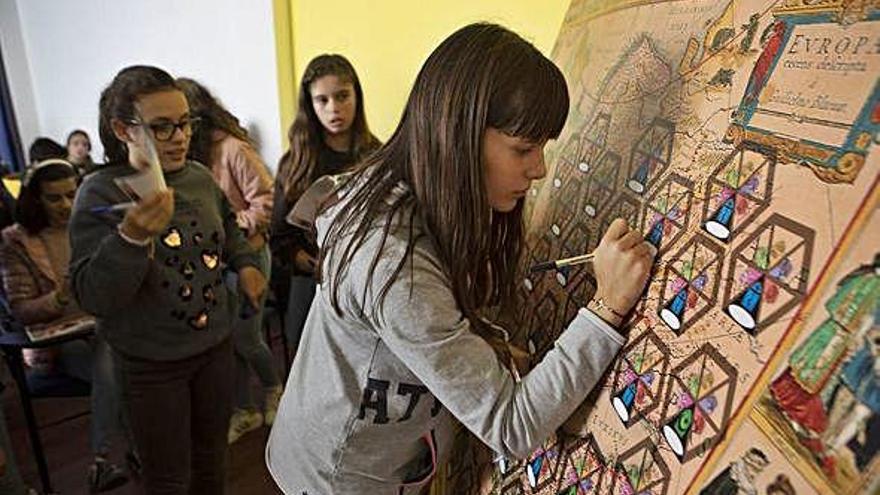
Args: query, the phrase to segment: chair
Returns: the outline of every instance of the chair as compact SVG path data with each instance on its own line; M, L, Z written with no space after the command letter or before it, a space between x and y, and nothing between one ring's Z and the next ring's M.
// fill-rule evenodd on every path
M18 390L33 453L44 493L52 493L53 491L37 422L33 410L32 399L77 397L90 395L90 384L62 374L47 376L42 376L27 373L24 366L23 349L41 348L58 345L65 342L90 336L92 331L69 334L38 342L32 342L24 331L24 327L13 318L4 299L0 297L0 345L8 367ZM88 413L79 413L64 418L46 426L52 426L81 416Z

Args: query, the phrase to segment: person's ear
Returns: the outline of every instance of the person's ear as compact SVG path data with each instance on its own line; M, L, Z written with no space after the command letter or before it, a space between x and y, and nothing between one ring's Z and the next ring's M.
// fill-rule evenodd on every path
M134 137L132 135L129 131L131 126L127 124L119 119L113 118L110 123L111 123L111 127L116 138L126 143L131 143L135 141Z

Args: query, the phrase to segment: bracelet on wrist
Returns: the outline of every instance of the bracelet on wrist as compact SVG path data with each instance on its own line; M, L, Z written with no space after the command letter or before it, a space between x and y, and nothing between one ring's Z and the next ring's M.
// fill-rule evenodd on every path
M621 313L617 311L612 307L604 301L604 299L600 297L600 298L593 299L596 305L608 311L617 317L621 319L625 319L627 315Z
M136 239L132 237L125 233L122 227L122 224L119 224L117 228L117 232L120 237L126 242L130 244L142 247L148 247L152 242L152 238L140 239Z
M595 298L589 302L593 306L594 312L600 312L611 318L604 318L606 322L615 327L620 326L626 318L626 315L620 313L611 307L601 298ZM607 321L611 319L614 321ZM597 315L601 317L603 315Z

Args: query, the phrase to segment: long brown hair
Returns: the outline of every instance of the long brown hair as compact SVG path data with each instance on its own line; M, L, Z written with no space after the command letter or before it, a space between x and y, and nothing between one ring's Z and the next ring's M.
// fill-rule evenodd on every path
M288 149L278 162L278 179L281 183L288 204L292 205L317 178L315 176L319 151L324 144L324 129L314 109L310 90L312 83L324 76L335 76L344 82L351 83L354 89L356 100L355 116L350 130L351 141L349 151L355 160L378 145L378 140L371 134L365 116L363 92L358 76L350 62L343 55L333 54L323 54L312 59L305 69L299 88L297 114L288 132Z
M386 145L364 160L352 180L360 186L352 190L346 211L334 217L321 250L319 267L328 253L335 253L328 269L332 304L338 312L338 286L373 227L385 222L380 246L373 256L366 287L372 286L372 275L381 255L395 215L405 214L422 225L435 249L460 309L476 326L479 309L499 303L513 293L517 262L523 243L523 200L509 213L494 212L489 205L483 176L482 139L487 126L535 142L558 137L568 114L569 96L562 72L530 43L503 27L479 22L457 30L435 49L419 72L398 127ZM407 249L391 277L385 282L376 300L380 303L410 257L418 238L410 227ZM389 206L386 201L399 182L408 190Z
M200 118L199 124L194 128L189 150L189 158L210 167L210 155L214 140L213 136L214 130L220 130L238 139L252 144L247 131L240 123L237 117L230 113L207 88L195 80L188 78L177 78L176 83L186 96L192 116Z

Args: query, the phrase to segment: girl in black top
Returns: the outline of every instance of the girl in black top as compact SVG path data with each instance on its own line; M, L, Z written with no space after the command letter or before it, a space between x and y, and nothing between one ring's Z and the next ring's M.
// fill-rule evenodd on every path
M314 271L317 248L304 231L287 223L285 219L304 191L320 177L344 172L370 152L379 147L380 142L370 131L365 118L363 91L354 68L346 58L337 54L325 54L314 58L305 69L299 91L297 114L288 132L289 148L279 161L274 200L272 232L272 288L281 310L286 313L285 331L292 346L296 349L315 291Z

